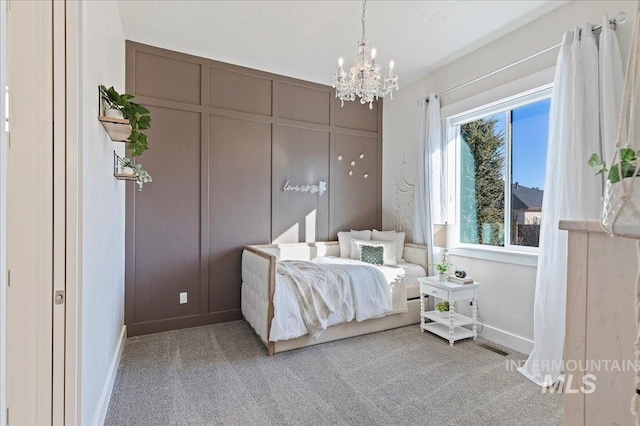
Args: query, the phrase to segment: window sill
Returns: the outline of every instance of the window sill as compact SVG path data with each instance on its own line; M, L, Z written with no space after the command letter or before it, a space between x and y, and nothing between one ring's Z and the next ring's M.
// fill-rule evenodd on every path
M533 267L537 267L538 258L538 254L534 252L523 252L510 250L479 247L459 247L449 249L449 255L463 257L486 260L497 262L520 265Z

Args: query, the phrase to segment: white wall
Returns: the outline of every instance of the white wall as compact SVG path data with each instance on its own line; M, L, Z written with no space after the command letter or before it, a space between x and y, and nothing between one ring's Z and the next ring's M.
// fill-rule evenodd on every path
M395 202L395 176L403 158L407 160L406 174L409 182L415 182L415 145L416 103L418 99L431 93L439 93L479 76L559 43L564 32L587 22L600 25L604 12L613 17L621 10L628 14L627 23L618 26L617 32L623 56L627 56L635 7L635 1L573 1L547 14L442 68L400 89L393 100L385 100L383 118L383 227L393 229ZM455 266L466 270L482 285L479 291L479 305L485 326L484 336L522 351L530 350L533 337L533 300L536 272L535 258L520 256L515 264L491 261L463 256L455 255L450 257ZM443 118L553 82L553 71L558 49L440 98ZM429 48L429 43L446 41L425 40L425 49Z
M82 79L83 102L82 133L82 281L82 365L81 414L82 424L96 424L102 421L110 395L112 381L117 359L121 335L124 329L124 248L125 226L125 182L116 180L113 175L113 150L124 156L124 144L111 142L98 120L98 85L114 86L118 91L125 91L125 43L117 2L111 1L88 1L82 3Z

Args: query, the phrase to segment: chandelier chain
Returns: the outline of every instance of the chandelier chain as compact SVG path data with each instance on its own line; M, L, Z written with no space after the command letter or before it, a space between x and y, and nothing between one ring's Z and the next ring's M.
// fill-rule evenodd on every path
M365 39L365 31L366 19L365 15L366 9L366 0L363 0L362 3L363 7L362 18L361 16L362 26L362 39Z

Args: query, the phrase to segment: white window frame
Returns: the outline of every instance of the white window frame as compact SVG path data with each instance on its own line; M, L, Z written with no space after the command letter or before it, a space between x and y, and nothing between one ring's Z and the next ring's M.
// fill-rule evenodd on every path
M449 200L450 204L449 211L454 213L455 217L450 217L450 223L459 224L453 227L452 239L453 243L451 253L471 257L484 258L511 263L514 255L521 255L520 263L535 266L539 248L511 244L511 229L510 225L511 205L511 196L505 197L505 236L504 246L498 246L464 243L460 241L460 205L461 181L460 177L461 163L460 137L459 126L479 119L488 116L501 113L550 98L552 94L552 83L480 107L447 117L445 121L447 134L447 147L449 162L448 187L453 189ZM505 156L507 160L505 164L505 182L511 182L511 121L507 120L505 128Z

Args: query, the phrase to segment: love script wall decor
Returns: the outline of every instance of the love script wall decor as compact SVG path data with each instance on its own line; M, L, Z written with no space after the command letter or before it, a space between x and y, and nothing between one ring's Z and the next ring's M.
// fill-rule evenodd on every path
M283 186L283 192L307 192L313 194L318 194L318 196L322 196L325 191L326 193L327 187L327 182L323 181L319 181L318 184L308 185L294 186L290 185L288 179Z

